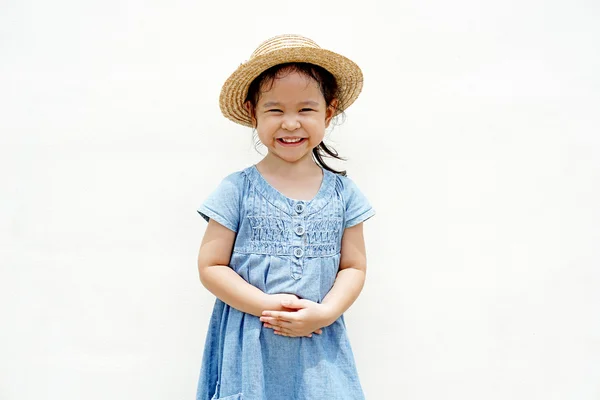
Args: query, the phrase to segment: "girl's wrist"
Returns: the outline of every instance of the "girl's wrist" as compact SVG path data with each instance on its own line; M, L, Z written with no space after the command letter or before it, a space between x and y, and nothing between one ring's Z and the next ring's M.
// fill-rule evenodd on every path
M323 320L324 326L328 326L332 324L339 318L341 314L339 314L336 308L330 304L326 303L320 303L321 306L323 314Z
M265 293L265 295L263 301L263 311L268 310L279 310L281 306L280 304L280 300L277 299L274 295Z

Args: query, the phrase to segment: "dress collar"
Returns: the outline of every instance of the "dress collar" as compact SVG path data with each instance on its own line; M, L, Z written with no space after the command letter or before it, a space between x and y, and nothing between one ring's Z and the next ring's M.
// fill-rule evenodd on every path
M321 185L315 197L311 201L292 199L284 195L268 183L258 170L254 164L243 171L260 194L266 198L270 203L283 212L291 216L307 216L317 212L325 206L333 195L334 188L335 174L327 169L321 168L323 172L323 177Z

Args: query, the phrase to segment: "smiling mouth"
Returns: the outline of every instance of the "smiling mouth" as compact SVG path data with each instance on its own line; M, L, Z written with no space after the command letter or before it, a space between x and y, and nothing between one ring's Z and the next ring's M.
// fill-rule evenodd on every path
M282 144L285 145L296 145L302 143L308 139L306 138L278 138L277 141Z

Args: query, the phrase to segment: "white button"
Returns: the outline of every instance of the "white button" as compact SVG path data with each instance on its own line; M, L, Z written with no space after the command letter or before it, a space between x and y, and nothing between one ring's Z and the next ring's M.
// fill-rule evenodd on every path
M305 205L302 203L296 203L295 207L295 211L299 214L303 212L305 208Z
M301 248L296 248L294 251L294 255L298 258L302 257L304 253L303 249Z
M295 232L298 236L302 236L305 232L305 228L301 225L300 225L295 228Z

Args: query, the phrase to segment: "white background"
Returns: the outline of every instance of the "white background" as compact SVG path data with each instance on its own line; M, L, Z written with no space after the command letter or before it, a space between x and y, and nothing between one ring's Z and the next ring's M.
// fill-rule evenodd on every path
M345 317L367 399L568 399L600 399L600 7L596 1L404 1L400 2L132 1L7 1L0 4L0 399L194 399L205 335L214 297L200 285L196 268L197 251L206 224L195 210L225 175L259 161L249 130L221 117L217 99L224 79L264 40L280 33L300 33L358 62L365 74L364 92L348 111L345 123L332 131L329 142L348 160L343 166L376 208L377 216L365 223L369 268L366 288Z

